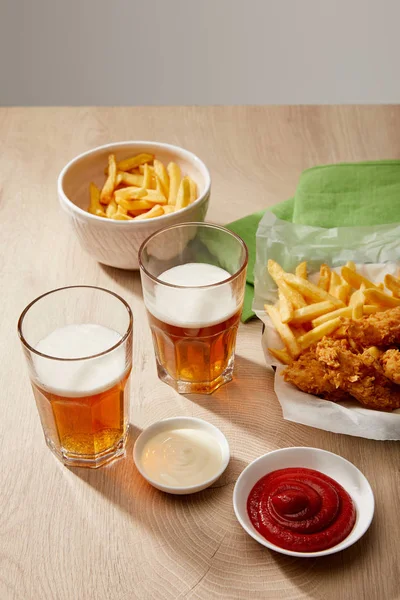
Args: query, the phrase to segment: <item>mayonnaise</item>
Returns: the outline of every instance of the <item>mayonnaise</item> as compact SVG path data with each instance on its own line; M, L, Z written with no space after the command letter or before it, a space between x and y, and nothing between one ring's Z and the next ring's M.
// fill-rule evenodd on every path
M167 430L154 435L144 446L141 457L141 465L147 476L156 483L173 487L185 487L198 485L212 478L218 473L222 465L222 454L219 442L213 435L204 430L191 428L180 428Z

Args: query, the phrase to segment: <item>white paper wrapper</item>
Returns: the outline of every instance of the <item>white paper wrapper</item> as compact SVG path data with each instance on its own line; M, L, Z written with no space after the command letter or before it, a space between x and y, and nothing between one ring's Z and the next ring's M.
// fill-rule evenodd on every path
M391 413L381 412L365 408L354 402L348 402L336 403L321 399L315 396L304 393L285 381L282 376L283 367L279 366L276 371L275 378L275 391L281 405L284 419L332 432L379 440L400 440L400 409Z
M389 413L364 408L356 402L348 402L334 403L300 391L294 386L284 381L281 374L284 368L268 351L268 347L282 348L282 342L279 337L263 308L265 302L274 302L277 298L276 290L272 280L264 277L266 263L268 258L274 258L288 270L293 270L299 261L306 260L317 269L322 261L335 267L339 261L329 259L330 252L323 253L324 242L317 250L315 245L310 245L310 239L318 239L310 235L312 229L322 233L329 242L329 252L339 238L342 245L339 253L342 257L341 264L347 261L356 259L357 270L371 280L378 283L383 281L385 274L389 273L397 275L400 264L400 244L393 245L394 230L399 230L399 225L383 226L387 235L383 237L381 247L371 228L343 228L335 230L321 230L307 227L308 233L304 246L299 241L301 237L299 230L304 227L284 222L268 216L269 222L272 226L274 219L279 223L279 232L275 229L270 238L264 222L261 239L257 233L257 252L255 296L253 308L265 326L262 342L266 363L271 366L276 366L275 389L285 419L332 432L379 440L400 440L400 409ZM351 253L343 242L343 232L336 238L333 232L346 230L347 239L358 239L357 252ZM287 243L294 229L298 230L293 237L296 241L296 251L293 257ZM387 251L394 261L381 263L382 255L387 259ZM364 249L365 260L371 264L359 264ZM318 276L317 272L310 275L310 279L315 281ZM285 259L281 260L279 247ZM267 252L274 245L274 252ZM392 247L388 251L388 241ZM320 260L314 260L317 254ZM338 265L334 270L341 270ZM375 263L370 261L375 258Z

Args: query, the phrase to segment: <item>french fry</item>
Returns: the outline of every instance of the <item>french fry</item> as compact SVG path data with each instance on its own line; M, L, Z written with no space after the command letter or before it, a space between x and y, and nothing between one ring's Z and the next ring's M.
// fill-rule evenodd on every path
M151 218L161 216L164 214L163 207L159 205L155 205L147 212L138 216L134 217L134 220L142 220Z
M361 275L355 271L344 265L341 270L341 274L343 278L350 286L354 288L359 289L363 282L367 288L377 288L377 286L366 278Z
M337 272L333 271L331 273L331 278L329 290L330 294L336 297L340 300L345 304L347 304L351 290L351 287Z
M120 213L117 211L111 218L111 219L116 220L123 220L125 221L132 220L136 217L134 217Z
M176 210L182 209L188 205L190 200L190 185L187 177L184 177L181 181L176 199Z
M197 183L188 176L182 178L180 168L176 163L170 162L167 170L163 163L151 154L142 153L123 160L116 163L114 155L110 154L108 158L108 165L105 169L106 181L101 191L96 191L92 183L90 189L90 200L88 212L104 218L113 218L117 220L130 220L137 217L148 218L170 214L186 206L197 199ZM159 207L148 216L144 216L147 211L151 211L157 205L164 207L161 215ZM109 211L105 208L111 204ZM177 197L179 202L176 207Z
M334 331L339 328L342 323L341 318L337 318L326 322L322 324L311 330L304 335L298 338L297 341L301 348L302 351L321 340L324 336L328 335Z
M167 171L169 176L170 182L168 200L168 204L175 205L181 180L181 171L178 165L173 162L168 163Z
M155 177L155 183L157 192L167 201L165 196L163 187L161 183L160 179L156 174Z
M302 308L295 310L291 319L290 320L290 325L294 325L301 324L309 322L318 317L334 310L335 306L331 302L327 301L321 301L323 302L314 303Z
M289 299L283 294L282 290L278 290L279 302L279 310L281 317L282 323L286 323L292 319L294 311L293 306Z
M280 336L288 351L293 358L297 358L301 351L299 346L293 333L290 328L287 324L282 323L280 316L279 311L275 306L265 305L265 309L267 312L275 328Z
M128 172L119 171L117 174L117 182L118 180L118 176L120 179L119 183L123 183L127 185L128 186L134 186L140 188L145 187L143 188L149 187L144 185L144 177L141 175L128 173Z
M312 322L312 326L315 327L323 323L338 317L351 318L352 314L353 306L348 306L331 312L316 318ZM374 314L381 311L386 310L386 307L382 307L377 305L368 305L364 304L363 309L363 314L366 315Z
M364 313L363 311L364 305L364 300L361 300L352 305L352 319L354 320L358 320L362 318Z
M292 288L284 281L283 276L285 272L282 268L275 260L269 259L267 267L270 274L273 279L277 285L279 290L284 294L287 299L292 305L294 309L295 309L307 306L307 304L305 300L301 294Z
M375 346L372 346L368 348L364 351L372 355L375 359L379 359L382 353L379 349L379 348Z
M351 289L350 285L335 271L331 271L331 280L329 286L329 293L337 298L343 302L343 304L347 304L349 297Z
M156 190L147 190L143 188L127 187L122 189L114 191L115 201L119 204L121 200L134 200L139 199L146 200L155 204L166 204L166 198Z
M364 304L364 308L363 309L364 315L368 315L373 314L387 310L387 307L381 305L377 305L369 304L370 305Z
M163 163L155 158L154 163L154 172L156 176L160 183L162 192L167 200L169 196L169 185L170 187L169 177L166 169Z
M388 273L385 277L384 282L386 286L392 293L396 298L400 298L400 279L389 274Z
M113 214L111 218L115 220L131 220L134 218L130 216L129 217L126 210L120 206L118 206L117 211L115 214Z
M285 273L283 276L285 281L292 287L299 291L305 299L309 299L313 302L319 302L327 300L336 306L341 307L343 306L343 302L331 295L327 292L321 288L315 285L308 281L289 273Z
M351 285L346 282L342 276L341 277L341 284L338 289L337 297L341 300L346 304L348 304L352 289ZM346 264L347 267L352 270L355 271L356 269L355 265L353 261L348 261Z
M146 200L138 199L140 200L129 200L119 199L118 202L118 206L120 206L129 212L133 212L139 210L144 210L144 209L148 210L152 208L155 204Z
M147 213L149 209L140 209L138 210L128 211L128 215L132 217L134 217Z
M145 175L144 174L144 165L145 164L140 164L137 168L139 174ZM149 165L148 166L148 167L152 175L154 175L154 166L147 163L144 163Z
M282 279L278 281L278 289L284 294L295 310L307 306L307 303L301 294L296 290L292 288Z
M106 211L106 215L108 218L112 218L113 215L116 214L118 208L116 203L113 199L108 205Z
M337 288L337 295L338 299L342 301L345 305L348 304L351 289L350 285L344 282Z
M400 299L389 295L377 289L366 289L364 292L365 300L370 304L374 304L388 308L400 306Z
M283 268L275 261L271 259L269 259L267 265L268 271L271 276L278 285L278 280L282 279L285 272Z
M329 266L325 264L321 264L320 269L320 274L318 283L318 287L319 287L325 291L328 292L330 286L331 272Z
M351 295L349 301L349 306L352 307L359 303L360 302L365 300L363 289L362 290L360 286L360 289L358 289L354 292Z
M307 279L307 263L308 262L304 261L298 264L295 270L295 274L299 277L304 278L302 279Z
M312 326L317 327L323 323L324 323L338 317L351 318L352 312L352 307L344 307L322 315L312 320Z
M285 348L282 349L268 348L268 350L272 356L273 356L277 359L284 364L289 365L293 360L289 353L288 352Z
M338 298L337 293L337 288L341 285L342 281L340 275L334 271L331 271L331 275L330 284L328 292L332 295Z
M152 178L152 174L150 170L149 165L146 163L144 166L144 172L142 184L142 187L146 189L150 189L151 185Z
M163 208L164 214L170 214L174 212L175 211L175 207L172 205L166 204L168 205L163 205Z
M100 194L100 202L103 204L108 204L111 202L115 187L116 187L116 182L117 168L114 155L110 154L108 158L108 175L105 183Z
M197 185L195 181L192 178L188 177L189 182L190 186L190 203L194 202L197 198Z
M117 163L117 169L120 171L129 171L138 166L147 163L151 163L154 159L154 155L146 153L142 153L123 160Z
M98 187L92 182L90 184L90 201L89 212L94 215L99 216L105 217L106 215L103 209L103 207L100 203L100 191Z

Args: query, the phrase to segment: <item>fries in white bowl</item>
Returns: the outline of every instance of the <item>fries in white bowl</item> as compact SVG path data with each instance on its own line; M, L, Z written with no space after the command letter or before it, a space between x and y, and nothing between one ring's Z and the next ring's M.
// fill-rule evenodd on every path
M184 222L203 222L207 212L210 194L211 182L207 167L197 156L180 147L154 142L133 142L117 143L99 147L80 155L68 163L61 172L58 179L58 194L60 202L81 245L94 259L103 264L124 269L138 269L138 251L143 241L154 232L164 227Z

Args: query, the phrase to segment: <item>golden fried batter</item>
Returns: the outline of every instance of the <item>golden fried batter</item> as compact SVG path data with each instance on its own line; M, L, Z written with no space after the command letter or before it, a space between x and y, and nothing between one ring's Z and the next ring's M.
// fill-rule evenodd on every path
M400 308L395 308L384 312L371 315L355 322L345 319L340 334L336 332L333 336L324 338L316 345L310 348L284 370L284 379L293 384L303 391L334 401L343 400L351 396L363 405L378 410L392 410L400 408L400 350L391 348L384 351L385 347L400 344ZM370 346L381 346L379 350Z
M372 408L380 410L393 410L400 407L400 388L386 377L379 361L367 351L360 354L354 353L346 340L337 341L326 338L316 345L316 355L318 362L322 363L328 377L337 388L348 393L363 405Z
M358 344L364 348L372 346L378 346L389 347L395 345L400 345L400 306L392 309L380 312L364 317L357 321L348 321L347 332L348 338L353 340Z
M316 346L314 346L302 353L298 360L294 361L284 370L284 379L297 387L304 392L313 394L332 401L343 401L349 398L348 394L337 388L333 382L326 375L326 370L321 362L319 362L316 356Z
M393 382L400 385L400 351L397 349L390 349L381 354L380 360L385 376Z

